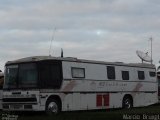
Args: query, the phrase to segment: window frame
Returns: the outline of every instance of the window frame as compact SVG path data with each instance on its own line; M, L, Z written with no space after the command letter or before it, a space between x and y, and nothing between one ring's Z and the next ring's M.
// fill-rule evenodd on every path
M145 80L145 71L139 70L137 71L138 75L138 79L141 80ZM143 74L142 75L142 73L143 73ZM142 77L143 77L143 78L142 79Z
M85 78L86 74L85 76L85 68L77 67L71 67L71 70L72 78ZM73 72L74 70L75 69L79 69L83 70L83 77L78 77L74 76Z
M149 76L152 77L156 77L156 72L152 71L149 71ZM154 76L153 74L154 72Z
M115 66L106 66L107 69L107 77L109 80L115 80L116 79L116 71L115 71ZM111 71L113 71L111 72ZM111 68L111 69L110 68ZM113 68L113 69L112 69ZM110 69L110 70L109 69Z
M34 62L28 62L26 63L22 63L18 65L18 73L17 77L18 83L18 88L23 88L21 89L26 88L36 88L38 84L38 73L37 64ZM32 86L26 86L30 84L32 83L22 81L21 77L20 79L21 75L25 75L20 73L23 71L21 69L25 70L24 69L25 67L23 66L27 65L31 65L33 67L32 65L34 65L34 68L36 73L36 77L35 81L36 81L34 85L35 86L30 87Z
M130 79L129 71L123 70L121 72L122 76L122 80L131 80ZM126 79L126 78L127 78L128 79Z
M60 89L62 84L63 77L62 68L62 61L54 60L41 60L43 61L39 61L38 64L38 75L39 73L38 78L38 88L41 89ZM54 65L57 65L59 68L59 78L57 79L54 79L53 75L52 77L52 72ZM42 78L45 76L43 72L43 66L46 67L44 68L48 70L46 72L48 76L47 77L49 78ZM54 84L55 80L56 80L56 84ZM47 83L50 82L50 85Z

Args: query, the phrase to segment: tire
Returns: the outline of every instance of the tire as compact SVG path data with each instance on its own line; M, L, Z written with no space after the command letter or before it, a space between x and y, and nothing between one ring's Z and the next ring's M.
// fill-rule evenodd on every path
M133 102L131 97L124 97L122 107L128 109L132 108L133 106Z
M46 104L46 110L45 110L47 115L57 115L60 111L61 110L60 105L58 101L53 99L54 100L48 100Z

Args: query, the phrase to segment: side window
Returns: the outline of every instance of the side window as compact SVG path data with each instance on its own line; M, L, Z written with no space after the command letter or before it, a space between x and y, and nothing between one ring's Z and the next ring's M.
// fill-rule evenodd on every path
M138 79L140 80L144 80L145 78L144 71L138 71Z
M40 88L60 88L62 81L61 65L62 64L58 61L43 61L39 63L39 84Z
M49 80L51 80L50 71L50 65L48 64L46 64L42 62L42 63L39 64L39 80L40 88L47 88L47 85L49 89L52 85L52 82Z
M157 79L160 80L160 72L157 72Z
M150 77L155 77L156 75L156 73L151 71L149 73Z
M0 89L4 88L3 87L4 80L4 76L0 76Z
M107 75L108 79L115 79L115 67L113 66L107 66Z
M122 71L122 79L125 80L129 80L129 71Z
M85 69L84 68L80 68L72 67L71 70L72 74L72 78L85 78Z

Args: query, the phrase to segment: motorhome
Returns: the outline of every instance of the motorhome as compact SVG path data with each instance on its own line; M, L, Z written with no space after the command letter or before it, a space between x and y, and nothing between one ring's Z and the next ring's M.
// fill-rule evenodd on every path
M69 57L63 57L41 56L33 56L12 61L8 61L5 65L5 78L3 90L3 110L14 111L44 111L55 114L61 111L90 110L97 109L122 108L129 108L134 107L147 106L158 102L158 86L156 76L156 69L153 64L139 63L108 62L89 60L80 59Z

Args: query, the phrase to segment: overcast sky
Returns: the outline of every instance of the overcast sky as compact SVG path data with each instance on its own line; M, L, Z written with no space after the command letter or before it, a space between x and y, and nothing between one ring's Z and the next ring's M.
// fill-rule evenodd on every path
M139 50L150 53L150 43L149 39L152 35L153 39L153 60L156 65L160 59L160 13L160 0L0 0L0 66L2 70L4 66L5 62L12 60L29 56L45 55L49 55L49 51L51 40L53 39L51 51L52 56L60 56L60 51L63 47L65 57L74 57L86 59L108 61L136 62L141 62L139 58L136 55L136 50Z

